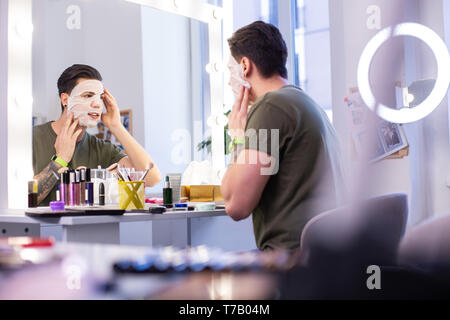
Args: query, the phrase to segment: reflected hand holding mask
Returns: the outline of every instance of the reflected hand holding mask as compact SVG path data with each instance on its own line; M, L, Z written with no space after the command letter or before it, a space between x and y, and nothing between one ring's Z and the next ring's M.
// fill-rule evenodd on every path
M104 111L104 104L101 95L103 94L104 90L103 84L97 80L85 80L77 85L72 91L68 100L68 113L72 112L74 114L74 118L79 120L79 125L90 128L96 127L99 122Z
M230 85L235 96L236 97L238 97L240 92L240 87L243 86L249 89L251 88L250 84L245 80L244 81L244 76L242 67L235 59L231 54L229 59L228 66L230 70Z

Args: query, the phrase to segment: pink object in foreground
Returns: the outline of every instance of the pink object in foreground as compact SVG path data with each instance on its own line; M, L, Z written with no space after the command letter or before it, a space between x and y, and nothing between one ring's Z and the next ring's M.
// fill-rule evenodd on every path
M147 203L158 204L163 204L163 199L161 198L148 198L144 201Z

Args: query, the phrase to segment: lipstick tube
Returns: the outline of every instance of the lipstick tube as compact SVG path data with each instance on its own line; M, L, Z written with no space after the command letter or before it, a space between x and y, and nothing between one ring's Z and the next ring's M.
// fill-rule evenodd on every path
M75 206L75 191L76 175L74 171L73 171L71 172L70 173L69 193L69 199L70 197L69 205L71 206Z
M86 206L86 171L85 169L81 169L80 172L80 205L84 206L85 204Z
M70 204L70 192L69 188L70 180L70 174L68 171L63 173L64 191L64 201L66 206L69 206Z
M86 201L86 205L93 206L94 204L94 185L92 181L91 183L91 169L88 168L86 171L86 196L85 194Z
M79 206L80 204L80 173L77 169L75 172L75 188L74 186L75 192L75 201L74 201L76 206Z
M66 186L64 182L64 173L61 173L60 184L60 201L65 202L66 192L65 194L66 188Z

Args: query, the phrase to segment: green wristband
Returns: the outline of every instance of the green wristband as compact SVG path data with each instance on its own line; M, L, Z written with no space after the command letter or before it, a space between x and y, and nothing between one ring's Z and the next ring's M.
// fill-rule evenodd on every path
M234 145L243 144L245 144L245 138L235 138L234 141Z
M233 150L234 146L238 145L239 144L243 144L241 145L245 144L245 138L234 138L230 143L228 147L230 152Z
M60 158L55 155L54 155L51 160L59 164L63 167L68 167L68 165L64 160Z

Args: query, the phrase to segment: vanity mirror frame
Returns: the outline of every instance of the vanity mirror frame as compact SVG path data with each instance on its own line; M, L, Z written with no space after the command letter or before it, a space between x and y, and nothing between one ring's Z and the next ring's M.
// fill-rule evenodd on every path
M2 51L0 59L0 67L2 78L6 85L2 84L2 102L0 119L3 130L0 136L1 163L0 172L3 181L0 185L0 204L1 208L18 209L27 208L27 182L33 178L32 161L32 108L33 104L32 95L32 35L33 31L32 18L32 0L11 0L2 2L1 11L2 28L7 22L7 30L1 31L0 46L7 49Z
M33 32L32 15L32 0L9 0L2 2L2 26L7 19L7 31L3 32L0 39L0 44L8 49L0 57L0 69L3 73L2 80L8 85L3 85L7 92L2 92L2 104L6 102L6 108L1 108L2 125L6 127L0 137L1 161L0 175L6 180L0 185L0 208L23 209L27 207L27 182L33 178L32 161L32 109L33 105L32 78L32 36ZM200 0L122 0L128 2L150 7L201 21L208 25L210 63L206 67L210 75L211 133L212 140L211 151L213 168L218 171L225 168L225 155L223 113L224 98L223 75L222 26L223 8L205 3Z

